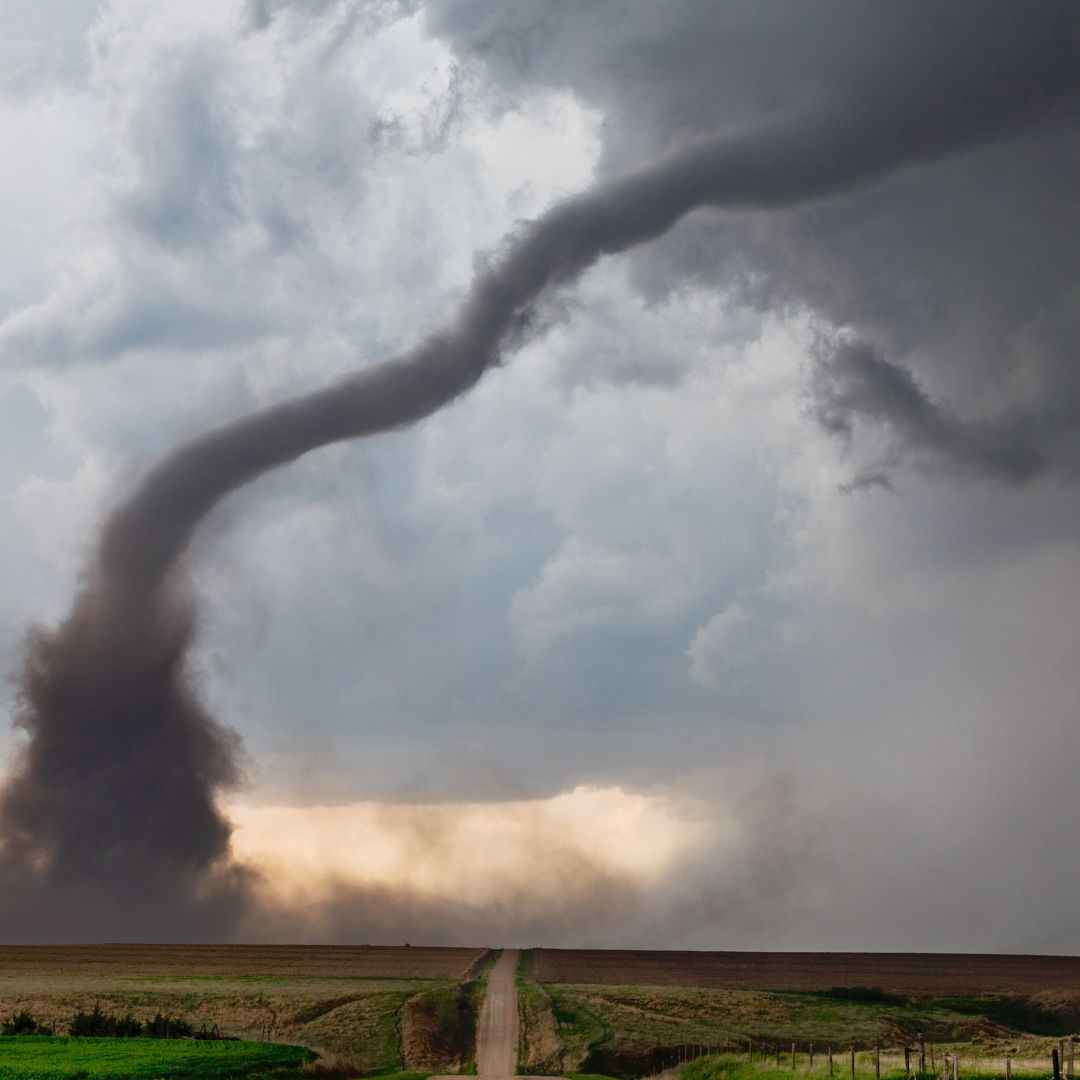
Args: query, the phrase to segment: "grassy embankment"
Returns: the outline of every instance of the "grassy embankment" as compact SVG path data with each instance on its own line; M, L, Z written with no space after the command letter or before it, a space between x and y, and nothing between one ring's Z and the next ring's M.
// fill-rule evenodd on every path
M519 955L515 976L520 1024L518 1055L518 1073L525 1075L559 1075L562 1067L563 1049L553 1012L550 996L542 985L528 977L529 950L522 950Z
M462 983L430 989L412 998L406 1005L402 1015L402 1033L403 1055L409 1065L432 1072L476 1074L476 1034L478 1017L486 989L486 976Z
M400 1035L403 1060L407 1065L427 1072L476 1074L476 1035L479 1013L486 991L488 974L502 950L489 950L467 973L467 978L458 983L431 988L416 995L406 1002L401 1012Z

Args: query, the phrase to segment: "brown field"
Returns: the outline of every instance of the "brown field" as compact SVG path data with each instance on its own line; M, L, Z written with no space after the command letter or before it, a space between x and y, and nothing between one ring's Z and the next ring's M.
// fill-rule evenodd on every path
M393 946L251 945L187 945L103 944L97 945L0 946L0 980L7 976L56 975L82 975L108 977L200 976L375 979L461 979L488 954L486 949Z
M913 995L1080 993L1080 957L1058 956L959 954L686 952L537 949L528 953L526 976L541 983L674 986L785 991L820 991L838 987L878 987L885 991Z

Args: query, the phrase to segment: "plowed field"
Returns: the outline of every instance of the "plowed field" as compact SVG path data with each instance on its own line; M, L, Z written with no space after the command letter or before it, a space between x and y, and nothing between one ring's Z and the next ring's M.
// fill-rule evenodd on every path
M484 949L382 946L149 945L117 944L68 946L0 946L0 977L16 975L83 975L119 977L200 976L379 979L459 979L488 952Z
M677 986L788 991L820 991L838 987L877 987L886 991L909 995L1008 994L1032 995L1047 992L1080 993L1080 957L966 954L684 952L534 949L529 952L527 976L542 983Z

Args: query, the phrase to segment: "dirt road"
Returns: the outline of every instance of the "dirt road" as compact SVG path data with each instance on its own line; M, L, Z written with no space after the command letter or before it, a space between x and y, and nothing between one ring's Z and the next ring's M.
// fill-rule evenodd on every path
M519 1039L519 1016L517 1000L516 975L519 953L516 949L503 950L488 974L486 995L478 1019L476 1045L477 1075L492 1080L514 1080L517 1066ZM428 1080L461 1080L461 1077L435 1076ZM557 1077L537 1077L528 1080L562 1080Z
M508 1078L516 1074L519 1036L519 1018L516 993L515 975L519 954L518 950L509 949L502 952L488 975L487 990L478 1021L477 1036L477 1076Z

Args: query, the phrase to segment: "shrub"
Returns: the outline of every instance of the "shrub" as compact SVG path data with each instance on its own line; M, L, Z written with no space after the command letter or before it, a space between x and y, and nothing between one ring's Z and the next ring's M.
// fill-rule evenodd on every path
M100 1004L95 1004L93 1011L89 1013L80 1012L75 1015L70 1026L71 1036L90 1037L132 1038L141 1036L143 1032L142 1024L130 1014L123 1016L115 1016L101 1012Z
M159 1011L152 1020L143 1025L143 1037L166 1039L186 1037L193 1034L192 1025L183 1019L165 1016Z
M52 1028L40 1023L24 1008L21 1012L12 1016L10 1020L0 1025L0 1035L6 1036L27 1035L51 1036L55 1033Z

